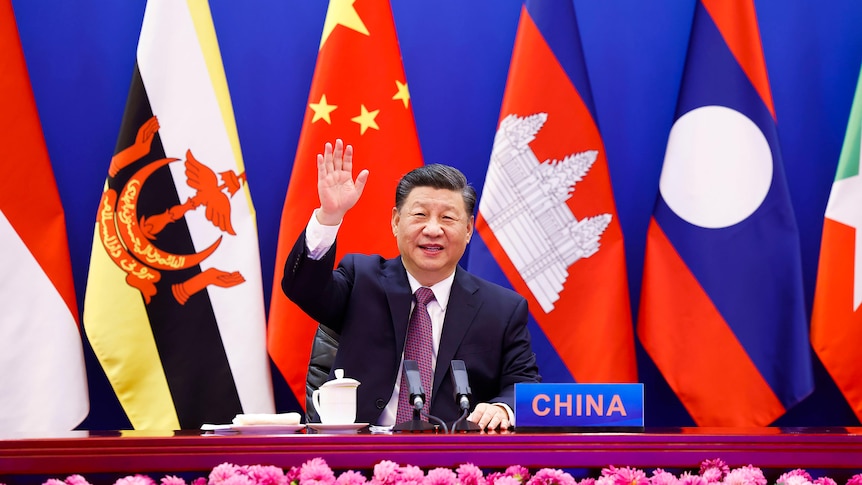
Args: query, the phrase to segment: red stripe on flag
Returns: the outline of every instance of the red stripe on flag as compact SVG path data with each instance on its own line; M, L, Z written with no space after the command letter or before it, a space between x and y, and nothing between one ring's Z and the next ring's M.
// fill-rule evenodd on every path
M786 411L698 282L681 259L655 219L650 220L646 250L638 330L639 337L644 347L690 414L699 426L764 426L771 423Z
M627 306L619 304L618 298L613 293L597 291L596 283L588 279L567 282L564 292L582 296L581 300L576 298L566 305L562 297L557 303L557 308L550 314L544 314L540 305L480 213L476 221L476 227L488 249L515 290L527 299L531 313L575 381L583 383L596 382L636 382L637 371L633 353L633 333L631 329L629 310ZM624 267L613 267L613 261L602 266L602 271L613 273L624 271ZM578 272L595 274L597 266L582 268L581 264L588 260L578 260ZM618 322L628 322L629 336L623 331L621 337Z
M64 213L56 185L25 63L11 2L3 1L0 6L0 69L3 73L0 77L0 145L4 149L2 168L3 174L0 178L0 208L8 219L62 297L77 322L78 314L68 250Z
M756 89L774 120L776 116L764 58L754 4L749 0L732 1L722 0L702 0L703 5L709 13L732 53Z
M858 353L859 344L862 340L862 313L858 308L854 308L854 256L857 233L854 228L826 218L824 224L818 271L818 284L813 306L811 332L812 346L859 419L862 419L862 368L859 364Z

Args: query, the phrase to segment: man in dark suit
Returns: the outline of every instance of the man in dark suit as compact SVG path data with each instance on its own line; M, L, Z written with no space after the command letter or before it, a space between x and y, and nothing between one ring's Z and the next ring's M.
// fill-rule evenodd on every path
M477 277L457 266L473 233L476 193L459 170L443 165L425 165L406 174L398 184L391 223L401 257L387 260L379 256L348 254L334 272L335 236L345 214L359 200L370 173L364 169L352 180L352 147L337 140L334 147L329 143L317 158L320 207L314 211L307 227L299 237L287 259L282 284L283 292L312 318L341 334L333 368L345 369L345 375L359 380L357 421L383 425L395 425L405 343L416 288L429 287L436 297L427 306L433 328L433 380L429 413L446 421L454 421L461 415L448 365L453 358L465 361L475 406L467 419L486 429L506 429L513 425L514 385L519 382L540 382L527 328L528 308L526 299L514 292Z

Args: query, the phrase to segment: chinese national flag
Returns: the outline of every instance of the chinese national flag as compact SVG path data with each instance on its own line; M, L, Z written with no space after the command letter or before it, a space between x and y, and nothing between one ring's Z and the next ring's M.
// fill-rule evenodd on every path
M423 163L390 6L388 0L330 0L302 130L281 220L268 329L268 348L270 355L301 405L305 404L305 383L312 342L318 324L284 296L281 287L285 258L319 203L317 188L316 154L323 152L324 143L340 138L354 147L354 176L365 167L371 171L363 196L346 217L339 231L337 247L337 262L348 252L376 253L388 257L397 256L397 247L391 231L390 222L396 184L403 174Z

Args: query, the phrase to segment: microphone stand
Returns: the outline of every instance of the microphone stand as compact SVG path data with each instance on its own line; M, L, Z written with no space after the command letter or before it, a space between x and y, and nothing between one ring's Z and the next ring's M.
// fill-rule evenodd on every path
M424 405L424 395L412 394L410 397L413 403L413 414L412 419L397 424L393 427L393 431L408 432L429 432L435 430L435 426L428 421L424 421L421 419L422 413L421 411ZM433 417L426 415L429 419ZM445 423L443 423L444 429L445 427Z

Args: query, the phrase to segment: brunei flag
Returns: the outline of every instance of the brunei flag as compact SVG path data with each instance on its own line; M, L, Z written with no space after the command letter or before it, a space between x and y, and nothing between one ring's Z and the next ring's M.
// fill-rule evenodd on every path
M513 288L528 299L531 312L531 334L543 380L553 382L633 382L637 380L632 320L626 270L623 236L617 216L604 145L598 127L573 2L527 1L522 9L502 107L476 223L478 237L472 240L469 263L471 272Z
M86 416L89 408L86 375L64 215L42 132L10 0L0 0L0 141L3 151L0 155L0 268L0 309L0 430L7 432L59 432L74 429Z
M857 351L862 341L862 254L862 236L859 232L862 227L862 188L860 174L860 143L862 139L862 76L860 76L853 103L835 178L826 209L811 326L811 340L813 348L858 418L862 421L862 368L859 364Z
M84 325L88 339L134 429L196 429L204 423L228 423L237 413L268 413L274 410L271 381L265 347L265 318L255 215L247 185L229 94L208 4L205 0L150 0L147 4L138 45L136 63L124 117L98 210L84 308Z
M702 0L697 2L674 123L667 142L657 199L648 229L638 328L640 341L695 422L701 426L763 426L771 423L814 390L802 282L800 245L779 149L775 114L752 0Z
M338 233L336 262L347 252L376 253L390 258L398 254L390 223L397 182L403 174L423 163L389 0L331 0L328 7L302 130L281 218L268 329L268 347L270 355L301 405L305 406L305 384L312 343L318 325L283 295L281 284L286 257L318 205L316 155L323 152L324 144L340 138L354 147L354 166L359 170L370 169L370 176L362 196L346 217Z

